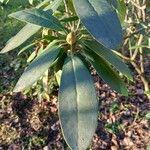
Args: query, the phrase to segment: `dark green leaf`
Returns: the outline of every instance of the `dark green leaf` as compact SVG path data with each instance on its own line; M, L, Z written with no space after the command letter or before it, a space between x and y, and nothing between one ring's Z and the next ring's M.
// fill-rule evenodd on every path
M18 47L24 43L26 41L33 35L41 29L41 27L36 25L30 24L28 24L20 30L17 34L8 41L6 45L2 50L1 52L0 50L0 53L5 53L10 51ZM60 4L62 0L55 0L49 5L51 6L49 6L44 9L45 11L49 9L52 9L54 11L57 9ZM44 3L47 3L47 0L43 2L41 6L41 4L38 6L36 7L39 8L41 7L46 4Z
M46 49L29 65L20 78L14 90L14 92L17 92L22 91L34 84L44 73L53 63L57 57L58 53L60 52L60 48L57 46L52 46L51 48L51 44L49 45L48 45Z
M18 33L7 42L5 47L4 47L0 53L5 53L10 51L16 48L22 44L26 41L33 35L38 31L39 31L41 27L36 25L30 24L28 24L22 28Z
M116 13L111 6L107 1L108 0L73 0L76 11L79 17L84 25L94 38L103 45L108 48L112 48L113 49L115 48L121 43L122 39L122 31L120 23Z
M99 42L93 41L85 41L84 43L87 47L93 51L98 55L102 57L108 62L112 65L120 72L124 75L130 80L133 81L133 78L131 74L129 69L128 68L125 64L113 51L106 48L98 43Z
M82 61L76 56L70 56L65 62L63 69L60 88L59 91L59 114L64 137L65 137L66 142L71 146L72 150L85 150L88 146L89 145L96 128L97 124L98 107L98 103L94 86L92 78L88 70L84 65Z
M60 55L57 61L54 66L54 70L56 79L59 86L60 86L60 82L61 78L62 70L64 62L67 56L67 54L66 53L62 53L64 54Z
M128 96L128 92L126 87L125 84L120 77L116 72L103 58L99 56L95 53L88 50L84 51L86 52L87 58L89 61L94 67L99 75L112 89L121 94L125 96Z
M52 15L49 11L44 11L41 9L33 8L35 9L29 9L16 12L9 15L9 16L25 22L31 23L37 25L44 27L53 29L54 30L59 30L57 31L63 30L63 26L60 24L59 20L58 20L53 16Z

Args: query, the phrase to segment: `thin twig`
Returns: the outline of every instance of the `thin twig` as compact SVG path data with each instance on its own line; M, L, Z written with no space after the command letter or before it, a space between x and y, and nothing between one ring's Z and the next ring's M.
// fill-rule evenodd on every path
M136 48L132 56L131 60L135 60L136 57L139 51L139 48ZM137 44L137 46L140 46L142 43L143 39L143 35L141 34L140 34Z

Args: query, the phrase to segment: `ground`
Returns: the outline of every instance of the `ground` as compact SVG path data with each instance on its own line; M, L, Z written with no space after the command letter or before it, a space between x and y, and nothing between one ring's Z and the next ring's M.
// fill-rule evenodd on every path
M50 101L42 99L41 102L35 94L35 96L25 95L21 93L14 94L11 92L12 82L16 75L14 67L10 67L9 63L4 61L2 62L0 67L3 68L0 72L1 82L5 91L0 97L0 137L1 149L30 149L34 150L43 149L54 149L58 150L67 149L67 147L62 137L58 116L57 103L57 91L51 94ZM145 150L150 144L150 103L146 96L143 93L143 89L142 84L136 73L135 76L136 83L130 83L128 87L130 91L130 97L123 97L111 90L109 86L102 81L97 75L95 71L92 71L93 76L95 81L95 85L97 90L97 94L99 98L99 114L98 125L95 136L94 136L91 147L92 150L115 150L119 149L126 150ZM10 91L6 90L10 87Z

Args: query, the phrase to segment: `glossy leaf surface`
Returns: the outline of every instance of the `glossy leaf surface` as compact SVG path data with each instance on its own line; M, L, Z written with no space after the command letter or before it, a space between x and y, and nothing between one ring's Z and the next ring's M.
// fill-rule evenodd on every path
M35 9L28 9L20 11L13 13L10 15L9 16L25 22L30 23L41 26L42 27L50 28L54 30L58 30L58 31L63 29L62 25L60 24L59 20L58 20L53 16L52 15L50 11L44 11L41 9L33 8Z
M85 67L83 62L76 56L70 56L65 62L62 73L60 89L59 90L59 115L62 129L65 140L72 149L73 150L85 150L88 146L89 145L94 134L97 126L98 104L98 103L92 77L91 76L87 68Z
M76 11L83 24L86 28L97 41L106 47L114 49L114 48L118 47L122 40L122 31L121 26L119 20L115 11L111 6L111 4L106 1L108 0L73 0Z
M51 43L49 47L48 45L47 48L29 65L22 75L17 83L16 88L15 86L14 92L17 92L22 91L34 84L44 73L53 63L57 57L60 51L60 48L57 46L52 46L51 48Z

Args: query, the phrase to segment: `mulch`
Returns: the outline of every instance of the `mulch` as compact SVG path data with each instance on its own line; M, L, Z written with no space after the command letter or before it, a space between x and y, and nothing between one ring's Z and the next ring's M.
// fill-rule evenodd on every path
M94 150L146 150L150 142L150 121L145 117L146 113L150 111L150 102L147 98L143 93L143 86L141 81L137 75L135 75L135 83L131 83L127 86L130 92L129 97L123 97L112 91L110 87L101 80L97 75L95 71L93 71L93 75L97 92L99 99L99 110L98 125L94 136L91 143L91 149ZM4 95L0 95L0 125L1 123L0 132L0 150L6 149L13 150L29 149L29 143L28 139L35 137L35 140L38 136L41 140L38 144L34 141L30 142L32 150L54 150L60 150L67 149L67 145L63 139L60 128L57 106L58 102L57 99L57 95L51 95L51 101L44 100L39 102L37 97L35 96L31 98L21 93L14 94L9 92ZM9 134L12 133L13 135Z

